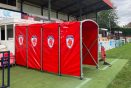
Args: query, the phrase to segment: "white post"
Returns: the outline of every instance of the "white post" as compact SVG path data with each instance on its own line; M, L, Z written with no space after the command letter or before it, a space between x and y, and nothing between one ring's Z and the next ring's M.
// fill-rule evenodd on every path
M83 46L82 45L82 22L80 20L80 65L81 71L80 74L81 72L80 78L82 81L83 77L83 65L82 61L83 63L82 50Z
M7 25L5 25L5 42L7 42Z
M1 26L0 28L0 44L1 42Z
M13 38L14 50L13 54L15 55L15 25L17 24L13 24Z
M61 39L60 30L60 25L59 25L58 29L59 41L58 39L59 43L58 46L59 50L58 55L59 55L58 60L59 58L59 62L58 65L59 63L58 67L58 71L59 69L58 75L61 76L61 45L60 47L61 43Z
M97 50L98 58L98 63L96 68L98 69L99 67L99 26L98 24L98 28L97 32L98 30L97 38L97 42L98 46L97 48L98 52ZM98 19L97 18L97 20L98 20Z
M13 24L13 39L15 42L15 25L17 24Z
M43 45L42 47L43 42L42 44L43 40L43 29L41 27L41 50L40 48L41 57L41 72L43 67L42 66L43 66L42 53Z

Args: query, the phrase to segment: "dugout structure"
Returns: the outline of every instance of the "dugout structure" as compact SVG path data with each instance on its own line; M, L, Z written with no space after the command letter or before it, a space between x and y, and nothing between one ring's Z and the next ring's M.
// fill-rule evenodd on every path
M58 23L54 23L38 24L34 24L26 26L21 26L17 25L16 27L15 36L15 48L16 63L17 65L26 66L29 68L37 69L40 70L57 74L62 75L68 75L80 77L82 80L83 76L83 65L90 65L98 67L98 25L95 21L91 20L86 20L82 21L68 22Z

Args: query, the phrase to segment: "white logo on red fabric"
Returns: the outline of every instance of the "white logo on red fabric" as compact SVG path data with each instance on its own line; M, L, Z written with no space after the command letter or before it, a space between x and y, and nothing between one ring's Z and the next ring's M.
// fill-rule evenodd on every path
M68 48L72 48L72 47L74 43L74 39L73 35L68 35L66 38L66 44Z
M54 37L52 36L48 36L47 43L48 41L48 45L51 49L54 45Z
M19 35L18 39L19 45L23 45L23 39L24 41L23 35Z
M32 36L31 41L32 45L35 47L37 44L37 37L36 36Z

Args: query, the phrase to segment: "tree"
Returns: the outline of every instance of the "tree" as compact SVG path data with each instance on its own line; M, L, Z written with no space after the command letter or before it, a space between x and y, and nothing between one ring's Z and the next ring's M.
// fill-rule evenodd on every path
M118 24L117 19L118 21L118 18L115 10L111 9L113 10L108 10L102 11L98 13L98 23L101 29L102 28L113 28L120 27L116 24Z

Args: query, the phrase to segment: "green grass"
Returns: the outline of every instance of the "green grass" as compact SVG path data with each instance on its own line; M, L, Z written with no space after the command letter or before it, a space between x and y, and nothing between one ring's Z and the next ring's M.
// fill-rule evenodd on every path
M131 88L131 44L127 44L119 48L117 48L107 51L107 56L108 58L112 58L127 59L128 61L128 62L124 67L119 73L116 77L110 84L107 88Z
M113 65L105 70L98 70L94 67L84 66L83 68L84 74L84 78L91 79L89 82L86 82L86 79L80 80L79 78L67 76L59 76L57 75L39 71L30 69L28 69L24 67L15 66L11 68L11 88L107 88L108 85L108 88L130 88L131 86L131 48L131 44L129 44L125 45L125 46L107 51L107 61L110 62L114 61L113 57L114 58L119 59ZM102 65L102 63L100 63L100 69L104 68L105 66ZM0 72L0 84L1 82L1 70Z

